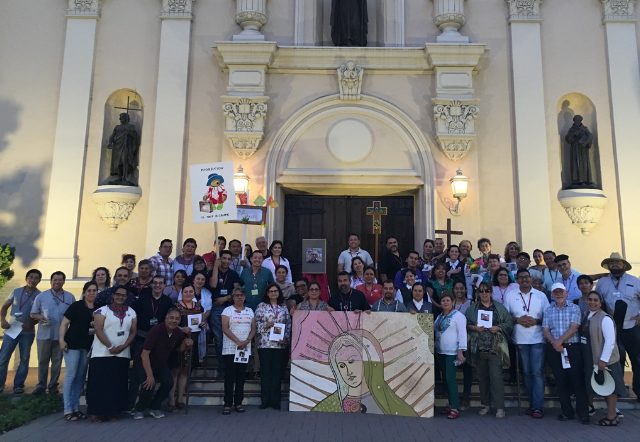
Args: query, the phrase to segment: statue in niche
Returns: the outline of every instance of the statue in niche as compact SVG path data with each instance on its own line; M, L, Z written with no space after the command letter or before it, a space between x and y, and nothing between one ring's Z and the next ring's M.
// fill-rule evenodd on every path
M590 161L590 152L593 140L593 136L586 126L582 124L583 118L580 114L573 117L573 124L565 137L565 141L570 145L570 161L571 185L567 188L591 188L595 187L592 177Z
M368 22L367 0L332 0L332 6L330 22L332 40L335 46L367 47Z
M133 175L138 165L138 158L139 140L137 131L134 125L130 123L130 116L126 113L121 113L119 117L121 123L115 127L109 140L108 149L112 149L112 153L110 169L110 175L119 177L117 179L109 182L109 184L117 185L136 186L133 182L129 181L129 177Z

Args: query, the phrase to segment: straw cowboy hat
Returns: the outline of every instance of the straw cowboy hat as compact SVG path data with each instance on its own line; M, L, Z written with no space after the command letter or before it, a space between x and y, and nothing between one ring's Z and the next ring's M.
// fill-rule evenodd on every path
M594 365L594 371L591 378L591 386L594 392L601 397L605 397L611 395L615 390L615 382L608 369L606 369L603 371L599 371L597 365Z
M619 253L615 252L611 254L609 258L603 260L601 264L601 265L604 269L609 270L609 269L608 265L610 261L619 261L623 262L625 266L623 270L628 271L632 269L632 267L630 263L624 259L622 257Z

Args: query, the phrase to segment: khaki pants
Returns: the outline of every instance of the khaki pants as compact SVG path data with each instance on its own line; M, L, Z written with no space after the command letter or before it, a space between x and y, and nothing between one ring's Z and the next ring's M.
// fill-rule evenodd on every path
M57 387L61 369L62 359L62 352L60 348L58 340L44 339L45 340L36 339L37 344L38 366L38 382L35 388L51 389ZM47 382L49 367L49 363L51 363L51 379L47 386Z

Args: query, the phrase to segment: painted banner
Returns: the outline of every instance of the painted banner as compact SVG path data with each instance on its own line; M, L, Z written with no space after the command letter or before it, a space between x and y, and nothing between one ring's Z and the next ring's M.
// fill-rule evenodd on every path
M232 162L213 163L194 165L190 165L192 210L194 223L206 223L231 220L235 220L237 216L237 211L233 177L234 171Z
M345 312L296 311L293 317L290 392L290 411L303 411L382 414L423 417L432 417L434 409L434 365L433 318L432 314L382 313L360 314Z

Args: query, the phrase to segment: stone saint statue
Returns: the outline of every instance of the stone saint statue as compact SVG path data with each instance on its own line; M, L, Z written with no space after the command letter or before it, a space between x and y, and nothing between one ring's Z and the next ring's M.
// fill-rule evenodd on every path
M121 124L115 127L109 141L108 148L112 149L112 153L110 171L110 176L117 176L118 179L110 182L109 184L120 185L135 186L135 184L127 179L134 173L138 163L138 155L139 141L137 132L135 126L130 123L130 116L126 113L121 113L119 117Z
M366 47L367 43L368 23L367 0L332 0L332 6L330 22L331 26L331 34L332 40L335 46L345 46Z
M569 187L587 187L595 185L593 184L589 155L593 136L587 128L582 123L583 117L577 114L573 119L574 124L569 130L564 140L570 145L570 168L572 185Z

